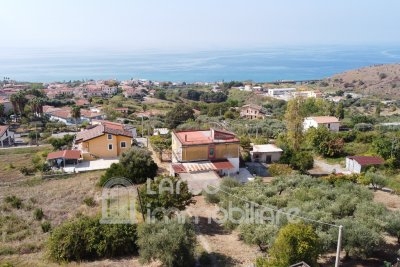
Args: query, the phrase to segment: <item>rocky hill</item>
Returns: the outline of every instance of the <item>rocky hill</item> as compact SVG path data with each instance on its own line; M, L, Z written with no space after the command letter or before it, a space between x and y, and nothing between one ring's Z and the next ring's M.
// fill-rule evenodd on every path
M325 85L330 87L342 89L346 91L353 91L359 93L378 96L383 98L394 99L392 98L400 99L400 64L385 64L383 65L375 65L345 72L333 76L324 80Z

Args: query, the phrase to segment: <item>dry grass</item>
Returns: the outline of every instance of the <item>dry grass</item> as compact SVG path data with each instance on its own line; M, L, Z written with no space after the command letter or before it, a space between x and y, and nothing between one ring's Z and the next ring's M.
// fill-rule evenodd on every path
M32 160L33 156L39 153L51 150L51 146L41 146L39 147L25 147L6 149L0 149L0 184L6 182L11 182L18 181L22 179L28 179L32 177L25 177L19 170L23 167L33 167Z
M79 214L92 215L99 213L100 209L99 201L101 194L101 188L97 187L96 184L103 171L83 173L64 179L40 181L33 183L20 182L9 186L4 186L0 187L0 228L1 232L5 232L0 239L0 252L7 249L14 255L3 255L2 257L12 262L15 262L17 266L22 265L47 266L48 264L43 261L44 245L49 233L43 233L41 226L41 222L48 221L54 227L67 220L74 218ZM19 209L13 208L4 201L4 197L15 195L22 200L22 207ZM33 212L35 208L41 208L44 213L44 218L40 221L35 220ZM84 204L84 198L92 197L98 203L93 207L89 207ZM23 259L23 263L19 261Z

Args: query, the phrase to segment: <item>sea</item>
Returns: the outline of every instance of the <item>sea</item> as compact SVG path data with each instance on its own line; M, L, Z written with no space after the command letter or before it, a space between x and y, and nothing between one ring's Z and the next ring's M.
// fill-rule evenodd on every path
M305 80L325 78L344 71L372 65L391 63L400 63L400 46L360 46L298 46L272 47L186 51L171 51L115 49L23 48L0 48L0 80L4 77L19 81L46 82L95 79L93 80L114 79L120 80L139 79L158 81L185 82L189 83L198 82L239 81L270 82L284 80Z

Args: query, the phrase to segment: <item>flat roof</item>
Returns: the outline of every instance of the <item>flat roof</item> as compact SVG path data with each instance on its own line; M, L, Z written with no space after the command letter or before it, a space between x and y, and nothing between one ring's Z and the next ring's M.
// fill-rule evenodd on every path
M253 151L252 149L253 154L255 152L263 153L272 152L283 152L283 150L275 145L273 144L264 144L260 145L253 145Z

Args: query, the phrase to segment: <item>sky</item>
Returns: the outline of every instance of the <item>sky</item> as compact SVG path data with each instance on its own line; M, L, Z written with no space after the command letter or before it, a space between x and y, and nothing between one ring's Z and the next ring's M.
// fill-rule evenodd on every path
M400 44L400 36L398 28L400 24L400 1L396 0L377 1L373 0L239 0L33 0L2 0L0 11L0 47L77 48L126 49L185 50L239 48L292 45L359 45Z

